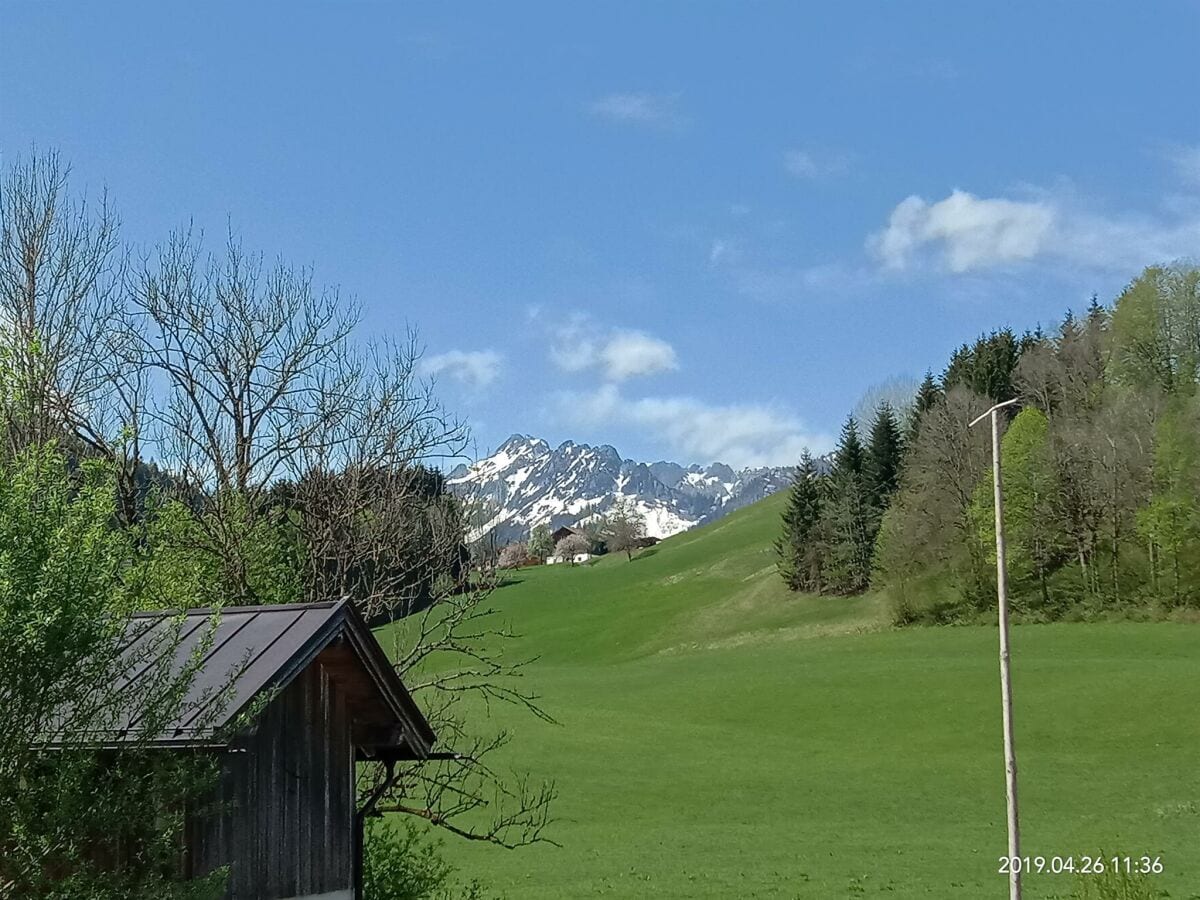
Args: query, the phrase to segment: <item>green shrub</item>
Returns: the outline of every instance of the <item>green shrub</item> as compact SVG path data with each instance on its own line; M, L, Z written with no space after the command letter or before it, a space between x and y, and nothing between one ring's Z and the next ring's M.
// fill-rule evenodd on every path
M1102 874L1094 875L1078 876L1075 892L1071 896L1072 900L1157 900L1168 895L1154 886L1154 875L1144 875L1109 870Z
M441 843L409 819L393 816L367 819L365 829L363 885L365 900L484 900L484 890L479 882L473 880L464 884L457 883L453 866L442 857Z

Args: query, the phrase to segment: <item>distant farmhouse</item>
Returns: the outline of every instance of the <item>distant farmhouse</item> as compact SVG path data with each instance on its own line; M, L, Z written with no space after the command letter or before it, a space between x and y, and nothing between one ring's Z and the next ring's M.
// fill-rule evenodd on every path
M214 632L212 610L191 610L184 614L177 659L185 659L211 634L184 707L188 711L151 743L165 752L211 751L222 754L216 814L187 821L183 863L187 877L199 877L224 865L231 867L226 896L232 900L354 900L361 896L363 820L370 810L356 807L355 762L366 759L388 763L429 757L435 736L368 627L349 602L222 609ZM135 616L129 633L131 654L179 623L178 614L152 613ZM219 737L254 700L271 697L246 730ZM219 694L227 702L218 710L204 710ZM129 678L147 677L150 667L140 667ZM125 731L118 731L112 745L118 750Z
M592 554L588 552L581 552L570 556L551 555L544 560L547 565L563 563L570 563L577 564L586 562L592 558ZM556 547L563 539L577 535L585 535L582 530L564 526L551 533L551 539Z
M565 526L563 526L554 531L551 535L551 539L555 545L560 541L567 537L582 533L581 531Z

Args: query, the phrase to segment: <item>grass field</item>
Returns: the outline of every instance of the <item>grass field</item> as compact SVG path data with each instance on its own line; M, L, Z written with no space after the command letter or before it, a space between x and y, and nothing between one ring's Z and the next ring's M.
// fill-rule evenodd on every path
M787 594L773 573L771 545L783 499L777 496L704 528L667 541L631 562L613 556L594 566L527 569L494 597L522 638L518 649L542 656L527 674L559 726L493 709L518 734L508 761L558 782L562 795L552 836L562 844L512 851L448 842L454 862L511 898L629 897L1007 897L1005 879L995 873L1005 838L995 631L988 628L891 629L877 599L808 599ZM1065 624L1016 627L1013 639L1017 739L1025 852L1049 857L1100 853L1161 856L1166 869L1153 883L1174 898L1200 898L1200 629L1180 624ZM1026 897L1067 896L1074 887L1068 875L1028 876Z

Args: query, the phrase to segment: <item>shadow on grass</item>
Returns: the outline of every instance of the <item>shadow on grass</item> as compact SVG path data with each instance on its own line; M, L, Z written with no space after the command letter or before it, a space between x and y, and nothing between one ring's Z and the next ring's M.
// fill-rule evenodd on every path
M515 577L511 575L503 575L498 577L491 587L492 590L499 590L511 586L523 583L525 579L519 577Z

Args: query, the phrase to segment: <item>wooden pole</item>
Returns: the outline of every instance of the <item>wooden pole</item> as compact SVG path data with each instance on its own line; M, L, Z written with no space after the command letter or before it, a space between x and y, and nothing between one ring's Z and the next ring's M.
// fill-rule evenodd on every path
M1008 595L1005 536L1004 531L999 409L994 406L991 412L998 602L999 618L1000 664L1006 783L1010 900L1021 900L1020 849L1017 786L1017 768L1014 737L1010 664Z
M972 422L969 427L990 416L992 437L993 471L999 633L1002 715L1006 787L1009 888L1009 900L1021 900L1022 893L1021 884L1017 775L1013 720L1010 662L1008 588L1003 509L1003 493L999 410L1015 403L1015 399L996 405Z

